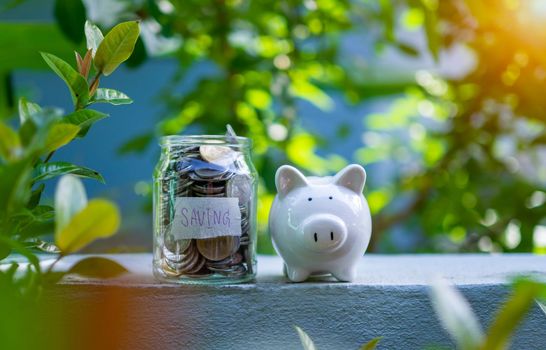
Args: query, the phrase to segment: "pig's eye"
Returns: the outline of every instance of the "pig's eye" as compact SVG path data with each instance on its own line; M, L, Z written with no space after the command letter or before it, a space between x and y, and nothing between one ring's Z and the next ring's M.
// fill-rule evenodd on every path
M308 201L312 201L312 198L310 197L309 196Z
M334 198L331 196L329 196L329 199L332 200Z

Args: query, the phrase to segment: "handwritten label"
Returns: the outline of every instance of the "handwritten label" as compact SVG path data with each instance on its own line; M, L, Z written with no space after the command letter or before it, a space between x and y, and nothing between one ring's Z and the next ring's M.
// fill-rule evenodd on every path
M239 208L238 198L184 197L177 197L175 204L175 213L173 221L171 225L171 232L176 239L197 239L210 238L222 236L241 236L241 214Z

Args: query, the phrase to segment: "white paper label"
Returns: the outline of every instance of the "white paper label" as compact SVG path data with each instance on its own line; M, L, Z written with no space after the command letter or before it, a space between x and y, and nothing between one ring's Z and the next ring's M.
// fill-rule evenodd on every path
M241 236L241 215L239 207L238 198L232 197L221 198L201 197L177 197L175 204L175 213L174 218L171 224L171 233L177 239L200 239L217 237L222 236Z

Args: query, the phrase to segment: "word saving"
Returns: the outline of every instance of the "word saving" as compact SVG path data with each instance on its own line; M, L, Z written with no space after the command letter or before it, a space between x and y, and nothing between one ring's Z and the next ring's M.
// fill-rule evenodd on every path
M230 227L231 218L230 217L230 209L220 210L209 208L203 208L201 209L184 207L180 209L180 220L181 224L185 227L202 227L211 228L221 226Z

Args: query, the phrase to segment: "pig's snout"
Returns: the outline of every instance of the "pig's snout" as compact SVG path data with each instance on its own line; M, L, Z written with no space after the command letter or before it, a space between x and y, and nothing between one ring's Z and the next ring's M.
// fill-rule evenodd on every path
M319 252L334 250L338 248L345 241L347 234L347 229L345 224L339 217L328 214L316 214L306 219L303 224L303 239L305 246L311 250Z

